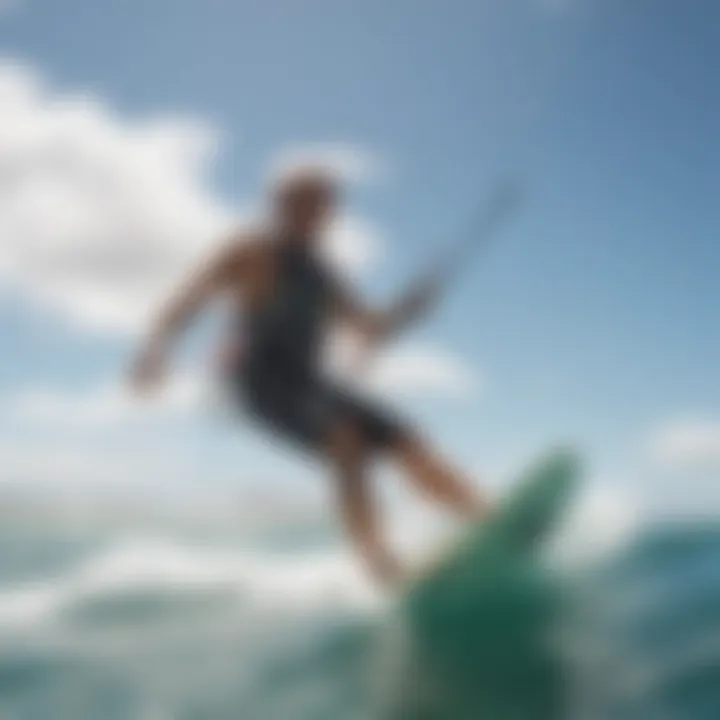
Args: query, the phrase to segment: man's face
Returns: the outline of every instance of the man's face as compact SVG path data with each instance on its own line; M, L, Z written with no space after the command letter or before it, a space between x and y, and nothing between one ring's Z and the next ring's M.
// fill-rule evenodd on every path
M316 235L326 225L332 214L336 203L335 190L329 186L323 185L309 185L306 187L294 188L291 192L287 192L279 198L279 206L284 224L288 230L301 236L310 238Z

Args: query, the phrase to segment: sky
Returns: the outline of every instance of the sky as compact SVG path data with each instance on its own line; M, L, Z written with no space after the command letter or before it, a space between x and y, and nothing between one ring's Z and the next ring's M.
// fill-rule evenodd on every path
M123 370L160 297L229 226L255 210L269 165L295 154L319 154L349 177L349 201L333 235L333 249L373 303L387 302L437 248L452 242L499 176L512 176L523 186L523 207L455 287L430 321L379 358L372 381L467 471L506 479L537 453L557 443L578 446L598 482L666 497L670 504L688 495L689 477L697 484L700 507L720 500L713 481L720 466L720 390L719 275L720 101L716 76L720 61L720 6L712 0L253 0L5 0L0 12L0 483L150 484L172 491L181 486L315 486L315 471L267 442L243 421L205 396L211 321L181 353L176 381L156 405L140 408L122 389Z

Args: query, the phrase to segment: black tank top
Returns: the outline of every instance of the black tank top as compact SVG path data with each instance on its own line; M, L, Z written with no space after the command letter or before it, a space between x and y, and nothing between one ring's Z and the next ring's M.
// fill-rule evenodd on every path
M278 249L276 285L274 292L267 304L254 310L247 315L244 322L244 336L247 353L245 357L245 370L270 370L296 374L314 374L317 368L323 329L330 307L330 285L327 273L313 253L301 245L286 245Z

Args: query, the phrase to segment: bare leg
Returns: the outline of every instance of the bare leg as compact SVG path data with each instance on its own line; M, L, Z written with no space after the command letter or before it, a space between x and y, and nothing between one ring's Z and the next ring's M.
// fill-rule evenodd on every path
M337 430L331 440L330 456L336 468L338 493L341 515L349 536L359 551L375 577L383 584L391 584L399 580L399 569L382 536L379 520L379 512L374 503L366 474L367 448L360 435L351 427L345 427Z
M482 518L489 510L488 504L474 489L468 479L451 467L423 441L415 437L406 437L399 441L393 450L393 456L407 472L414 485L437 502L444 504L458 514L469 519Z

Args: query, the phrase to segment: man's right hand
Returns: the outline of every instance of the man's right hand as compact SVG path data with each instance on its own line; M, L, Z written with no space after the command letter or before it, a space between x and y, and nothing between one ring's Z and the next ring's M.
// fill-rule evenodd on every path
M400 298L387 314L388 336L392 336L405 330L406 327L419 321L427 315L439 301L441 292L441 286L435 277L428 277L416 284Z

